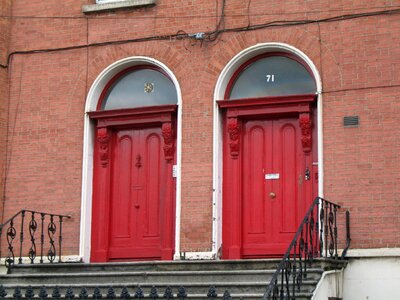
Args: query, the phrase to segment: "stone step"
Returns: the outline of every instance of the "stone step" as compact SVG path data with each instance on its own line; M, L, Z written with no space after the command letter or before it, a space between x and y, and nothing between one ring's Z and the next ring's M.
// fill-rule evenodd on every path
M54 288L58 285L61 294L65 294L66 290L71 286L77 299L82 288L86 288L91 299L96 286L101 289L102 299L106 299L108 287L112 286L118 299L124 286L127 286L132 298L138 286L142 288L147 299L152 286L156 286L161 299L167 287L171 287L175 296L180 286L184 286L190 299L208 299L207 294L210 286L215 286L219 299L227 289L233 299L261 299L280 260L276 259L254 259L256 260L214 261L164 261L117 263L96 263L92 264L80 263L58 263L38 265L16 265L9 274L0 275L0 282L8 294L7 298L11 299L16 288L21 288L24 296L29 285L34 289L35 298L40 299L38 295L41 287L45 285L48 295L52 294ZM303 284L296 300L311 299L312 294L324 270L342 268L346 262L317 259L309 266L307 278L303 278Z
M276 269L281 259L253 259L251 260L202 260L190 261L186 260L176 261L161 261L139 262L90 263L61 263L33 264L15 265L12 269L12 274L21 273L38 273L42 272L47 273L55 273L59 272L63 273L67 270L70 272L76 272L83 271L87 272L106 271L122 271L126 270L147 271L189 271L228 270L255 270Z
M6 276L0 276L1 282L12 284L40 284L44 282L51 284L56 284L61 281L65 283L72 284L85 282L86 283L107 283L111 284L115 283L128 284L132 282L145 283L162 284L171 282L172 277L175 282L184 284L188 282L245 282L253 281L260 282L269 282L275 270L228 270L206 271L124 271L118 272L114 271L82 272L56 273L10 274ZM319 279L323 271L322 269L309 269L308 279Z

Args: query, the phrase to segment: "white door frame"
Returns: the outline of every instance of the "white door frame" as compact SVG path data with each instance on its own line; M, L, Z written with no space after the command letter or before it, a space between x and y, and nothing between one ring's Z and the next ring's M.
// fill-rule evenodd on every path
M320 75L317 68L308 56L298 49L290 45L282 43L261 43L243 50L230 60L223 70L218 78L214 92L213 129L214 136L213 137L213 221L212 252L214 257L218 256L222 242L222 188L223 150L222 146L223 140L222 127L222 120L219 108L216 101L224 99L225 92L228 84L235 71L244 63L250 59L258 55L269 52L282 52L292 54L301 59L304 63L308 65L311 70L316 82L317 90L317 101L318 139L318 192L319 196L323 197L323 157L322 98L322 84Z
M152 58L140 56L133 56L115 62L102 71L93 83L89 91L86 101L84 120L84 133L83 154L82 177L81 210L80 237L79 255L84 262L90 262L91 238L92 204L93 166L94 132L94 124L90 119L87 113L96 110L100 95L109 81L117 74L125 69L133 66L146 64L156 66L162 69L169 77L173 82L177 91L178 103L177 120L177 143L176 147L177 161L176 194L175 247L175 253L174 258L179 253L180 247L181 191L181 144L182 136L181 132L182 126L182 99L180 87L176 77L168 67L159 61Z

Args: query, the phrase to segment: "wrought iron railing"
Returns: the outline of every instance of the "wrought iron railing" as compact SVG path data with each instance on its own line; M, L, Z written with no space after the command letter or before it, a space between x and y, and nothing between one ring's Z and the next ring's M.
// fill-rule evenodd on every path
M100 287L91 288L82 286L80 287L73 287L61 288L57 286L55 287L47 287L44 285L39 288L34 288L30 286L23 288L17 286L8 294L6 289L0 284L0 299L6 298L8 296L12 296L13 299L31 299L35 298L44 299L48 298L55 299L101 299L156 299L178 299L182 300L191 297L214 300L218 298L224 300L232 300L231 293L227 290L222 294L218 294L216 288L211 285L206 293L199 294L197 293L189 294L188 290L183 286L178 287L174 290L172 287L168 286L164 289L158 288L153 285L147 294L140 286L131 289L125 286L121 288L111 286L105 289L99 288Z
M2 248L6 249L7 253L4 258L5 264L8 270L14 266L16 262L16 258L18 258L18 264L23 264L25 256L30 264L48 262L53 263L58 256L58 262L61 262L62 252L62 227L64 219L72 218L67 215L61 215L29 210L21 210L4 223L0 225L0 258L3 258L2 253ZM5 237L5 242L3 239L3 233Z
M294 237L271 280L262 299L282 300L286 299L291 300L296 299L296 295L300 294L303 281L307 278L307 273L311 262L318 257L324 257L336 260L343 259L350 245L350 225L349 212L346 210L346 245L340 256L338 252L338 236L337 217L340 206L336 204L319 197L317 197L307 212Z

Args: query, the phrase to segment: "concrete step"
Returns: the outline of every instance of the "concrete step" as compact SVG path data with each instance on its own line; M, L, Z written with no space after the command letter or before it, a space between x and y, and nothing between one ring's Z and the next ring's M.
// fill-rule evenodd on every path
M92 264L76 263L60 263L37 265L16 265L8 275L0 275L0 283L8 294L7 298L11 298L17 288L21 288L24 296L28 286L32 287L37 299L41 287L45 286L50 296L56 286L60 288L60 293L65 295L67 288L73 288L75 299L79 297L79 292L85 287L91 299L96 286L101 289L102 299L106 299L107 291L112 286L118 299L124 286L127 287L132 298L138 286L142 288L147 299L152 286L157 287L160 298L162 298L167 287L171 287L175 296L180 286L184 286L190 299L207 299L207 293L211 285L215 287L220 299L227 289L233 299L261 299L273 274L279 262L277 259L259 259L255 260L215 261L183 261L161 262L143 262ZM303 279L303 285L296 299L309 299L319 280L324 270L336 269L344 266L345 262L322 260L316 260L309 266L307 278Z
M175 281L183 284L193 282L248 282L252 281L261 282L269 282L275 270L245 270L191 271L123 271L119 272L113 271L107 272L103 271L95 272L85 272L53 273L15 274L10 274L1 279L9 284L41 284L45 282L48 284L56 284L62 280L64 283L73 284L78 284L83 282L92 283L107 283L112 284L116 283L127 284L134 282L143 283L153 283L162 284L171 282L172 277ZM319 279L323 271L322 269L309 269L308 279Z
M12 274L23 273L38 273L42 272L47 273L55 273L59 272L63 273L67 270L70 272L78 272L83 271L88 272L107 271L115 271L117 272L126 270L145 271L192 271L227 270L244 270L248 269L253 270L257 270L276 269L281 259L252 259L250 260L204 260L190 261L186 260L178 261L161 261L139 262L97 263L63 263L33 264L15 265L12 270Z

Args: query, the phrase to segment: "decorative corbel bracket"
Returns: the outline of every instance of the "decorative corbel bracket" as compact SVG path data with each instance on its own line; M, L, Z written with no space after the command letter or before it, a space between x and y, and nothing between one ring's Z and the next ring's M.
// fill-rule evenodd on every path
M301 130L301 141L303 149L304 152L307 153L311 151L312 147L312 124L311 120L310 113L301 113L299 117L299 123Z
M99 152L100 162L102 167L107 167L109 162L109 147L110 149L109 143L111 136L110 130L105 127L101 128L98 128L97 131L96 137L99 144Z
M174 157L174 136L173 127L171 122L164 122L162 125L162 135L164 140L164 144L163 148L166 161L168 162L172 162Z
M237 159L239 154L240 146L240 137L241 129L240 122L237 117L232 117L234 118L228 118L227 125L227 129L229 136L229 143L231 156L233 159Z

